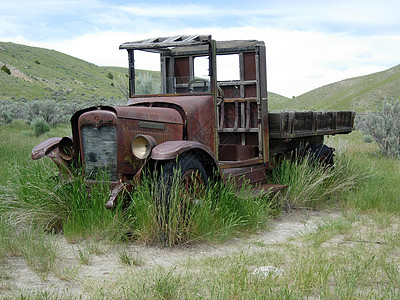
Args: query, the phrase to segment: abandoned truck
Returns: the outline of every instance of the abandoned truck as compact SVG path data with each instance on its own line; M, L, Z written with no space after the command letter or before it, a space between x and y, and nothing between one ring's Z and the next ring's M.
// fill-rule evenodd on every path
M323 144L324 135L344 134L352 131L354 123L354 112L348 111L326 112L292 112L268 113L265 42L253 40L214 41L210 35L181 35L130 42L120 45L120 49L126 49L128 53L129 69L129 99L126 106L97 106L78 111L71 117L72 137L52 138L41 143L32 150L32 160L48 156L58 165L62 174L72 176L74 167L81 166L88 181L94 181L99 170L108 172L112 189L107 207L115 207L117 198L127 188L131 190L143 175L144 170L164 169L164 173L171 174L174 167L181 168L180 179L184 186L191 186L194 180L206 186L211 176L217 172L224 181L231 176L240 186L246 179L260 192L267 189L278 190L284 186L266 183L266 171L278 163L281 158L295 151L300 154L310 151L314 158L332 163L333 149ZM161 65L160 71L144 74L134 66L142 59L152 59Z

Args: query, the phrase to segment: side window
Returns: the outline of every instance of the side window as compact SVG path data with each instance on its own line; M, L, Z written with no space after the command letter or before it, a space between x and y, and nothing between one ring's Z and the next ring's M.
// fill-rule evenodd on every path
M226 54L224 55L217 55L217 81L236 81L240 80L240 71L239 54Z
M199 78L209 79L209 60L208 56L201 56L199 57L195 57L193 61L194 67L194 77Z
M150 53L142 51L135 51L135 95L157 94L161 93L161 83L160 60L160 54L156 53Z

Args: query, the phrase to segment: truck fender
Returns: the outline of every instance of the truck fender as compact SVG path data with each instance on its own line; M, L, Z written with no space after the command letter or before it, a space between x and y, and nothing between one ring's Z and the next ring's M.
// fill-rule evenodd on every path
M217 159L215 155L210 148L205 145L195 141L184 141L180 140L178 141L168 141L158 145L153 148L150 158L154 161L162 161L175 159L178 156L186 152L193 152L197 154L201 157L202 161L208 165L207 172L211 176L214 169L220 173L218 166Z
M72 142L71 138L67 137L55 137L46 140L36 146L32 149L31 156L32 160L37 160L45 156L50 157L57 166L61 174L67 175L67 177L72 177L71 161L73 157L71 154L73 153L66 153L62 149L68 146L72 148Z
M60 137L55 137L46 140L42 142L33 148L31 153L31 157L34 161L35 160L39 159L45 156L54 157L54 153L53 155L51 151L58 147L59 143L60 142L62 138Z

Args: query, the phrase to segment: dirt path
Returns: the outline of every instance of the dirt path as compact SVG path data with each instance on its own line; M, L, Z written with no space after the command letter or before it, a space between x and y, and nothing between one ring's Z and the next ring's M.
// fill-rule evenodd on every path
M10 258L5 266L3 273L8 275L0 281L0 297L24 291L28 293L37 290L63 294L66 290L70 294L78 295L82 293L82 281L94 279L102 282L112 279L124 272L125 266L120 263L118 246L103 245L98 248L99 253L91 255L91 263L87 265L79 264L79 250L83 249L77 244L70 244L61 236L55 236L56 241L62 256L59 260L59 271L58 277L51 273L46 280L42 280L30 269L22 258ZM167 268L182 264L189 259L195 260L206 257L225 256L242 251L260 251L286 241L290 238L309 231L315 228L318 221L327 217L336 216L336 214L321 212L298 212L284 214L276 220L271 221L269 229L245 238L235 238L221 244L201 244L192 246L172 248L150 247L138 244L132 244L125 248L126 253L135 254L143 263L139 268L147 268L162 267Z

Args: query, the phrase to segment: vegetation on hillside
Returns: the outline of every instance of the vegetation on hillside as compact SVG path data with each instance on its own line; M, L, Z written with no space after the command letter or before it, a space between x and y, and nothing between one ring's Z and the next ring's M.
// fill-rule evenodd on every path
M381 72L375 73L369 75L352 78L333 83L313 90L292 99L285 99L277 101L273 100L269 102L270 109L277 110L282 110L286 109L295 110L354 110L357 112L364 112L374 110L377 104L381 103L386 98L394 97L396 99L400 98L400 65Z
M0 99L17 99L24 98L29 100L38 99L51 99L60 98L60 95L67 100L82 100L86 101L95 99L99 97L112 98L119 99L124 97L114 85L113 81L119 78L126 78L127 70L122 68L116 68L100 67L57 51L11 43L0 42L0 65L8 68L10 72L0 72ZM110 73L113 79L106 75Z

